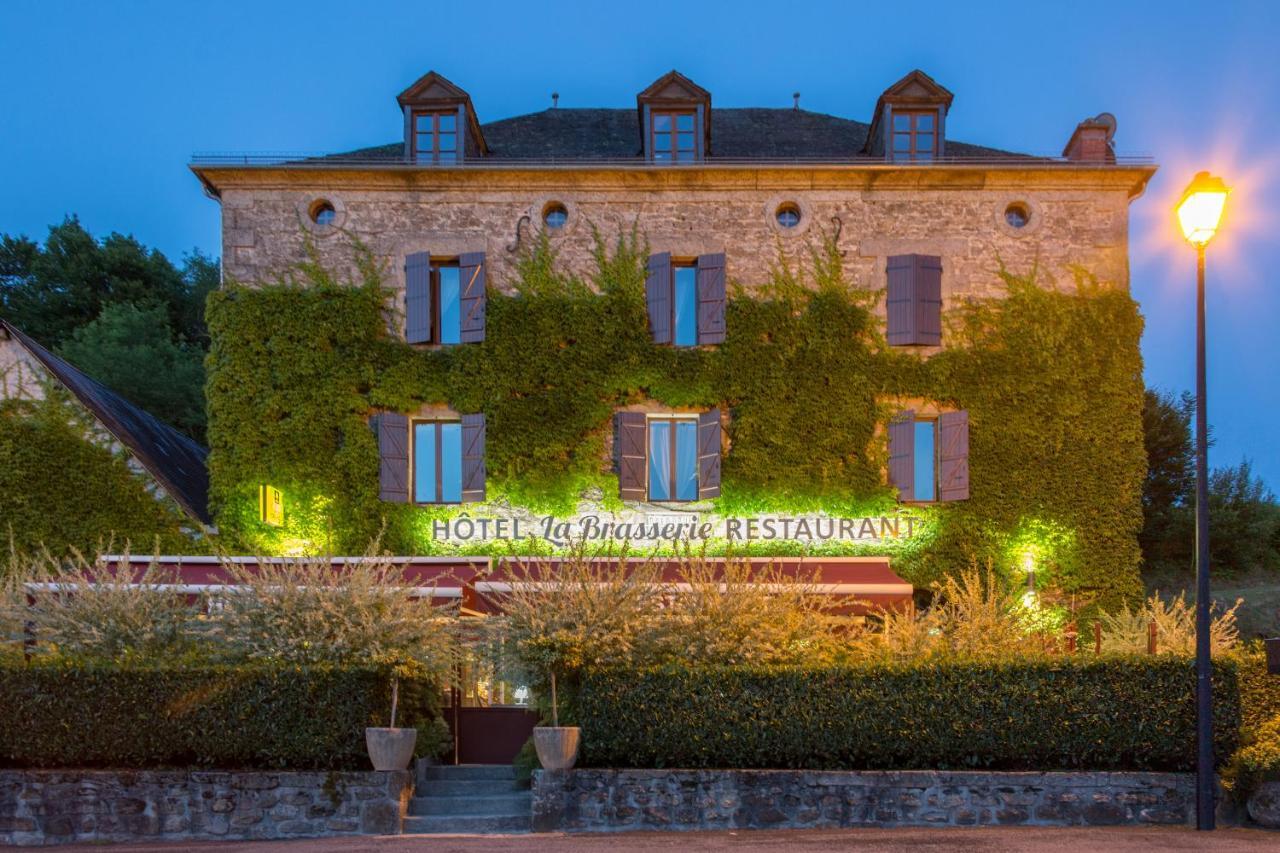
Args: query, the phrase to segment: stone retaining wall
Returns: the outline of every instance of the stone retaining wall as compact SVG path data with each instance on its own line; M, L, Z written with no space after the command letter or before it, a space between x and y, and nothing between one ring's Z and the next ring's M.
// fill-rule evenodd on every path
M1042 773L915 771L617 770L535 771L533 786L533 824L535 831L586 831L811 828L869 826L1072 825L1187 824L1194 821L1194 775L1173 773Z
M240 772L194 771L0 770L0 845L40 845L81 842L217 839L257 839L399 833L412 789L411 772Z

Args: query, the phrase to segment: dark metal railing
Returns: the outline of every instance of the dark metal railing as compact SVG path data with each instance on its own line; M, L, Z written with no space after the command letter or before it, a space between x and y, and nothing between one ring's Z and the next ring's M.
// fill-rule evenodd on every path
M708 157L699 162L681 163L655 163L641 156L604 158L574 157L511 158L491 155L471 158L459 163L437 164L417 162L412 158L399 154L385 154L247 153L200 152L192 156L191 165L195 167L275 167L311 169L343 168L451 171L459 170L617 168L650 169L745 168L775 167L779 168L891 166L895 168L931 168L951 166L978 166L1095 168L1101 164L1095 161L1069 160L1060 156L1011 155L995 154L988 156L940 157L928 162L890 162L881 157L860 156L844 158L822 157ZM1154 161L1149 154L1125 154L1113 158L1104 165L1127 166L1151 165Z

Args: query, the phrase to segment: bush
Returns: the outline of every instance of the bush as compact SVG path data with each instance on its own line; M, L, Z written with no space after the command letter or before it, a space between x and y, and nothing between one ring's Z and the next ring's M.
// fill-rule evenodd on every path
M1189 660L1164 657L1107 659L1086 663L1056 660L997 663L976 662L803 669L717 668L587 672L574 704L582 730L584 766L716 768L897 769L989 768L1011 770L1189 770L1195 766L1195 675ZM1235 747L1239 713L1235 665L1220 661L1215 677L1217 755L1227 757Z
M1246 797L1263 782L1280 780L1280 678L1267 672L1264 652L1260 644L1253 644L1237 653L1241 716L1241 747L1231 758L1223 772L1223 784L1240 798Z
M390 701L390 669L369 667L325 668L246 666L203 666L126 668L107 664L37 663L0 665L0 764L24 767L127 767L202 766L223 768L318 769L368 769L363 728L387 723ZM413 682L415 689L407 690L402 676L400 716L403 722L432 732L439 692L431 682Z

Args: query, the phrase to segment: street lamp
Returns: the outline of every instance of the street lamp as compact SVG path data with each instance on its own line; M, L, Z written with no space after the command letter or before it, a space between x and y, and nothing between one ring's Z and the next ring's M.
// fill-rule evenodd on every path
M1196 423L1196 503L1195 528L1197 581L1196 614L1197 786L1197 830L1213 830L1215 825L1215 787L1212 733L1212 686L1211 682L1209 528L1205 345L1205 249L1219 227L1229 189L1222 180L1205 171L1195 175L1177 206L1177 216L1184 236L1197 250Z

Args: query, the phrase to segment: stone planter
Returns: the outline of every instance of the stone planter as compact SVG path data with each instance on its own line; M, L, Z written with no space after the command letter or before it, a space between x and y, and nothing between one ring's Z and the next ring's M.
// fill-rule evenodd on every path
M394 771L407 769L413 757L417 736L417 729L411 728L368 727L366 731L366 745L374 769L380 771Z
M533 732L534 742L538 758L543 768L549 770L567 770L575 765L580 743L580 729L576 727L534 727Z

